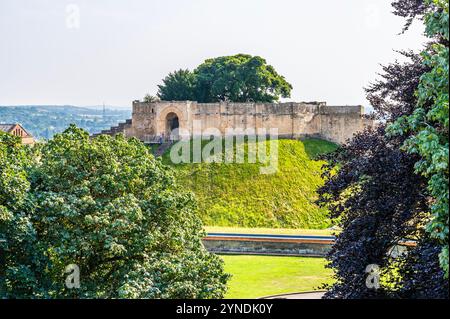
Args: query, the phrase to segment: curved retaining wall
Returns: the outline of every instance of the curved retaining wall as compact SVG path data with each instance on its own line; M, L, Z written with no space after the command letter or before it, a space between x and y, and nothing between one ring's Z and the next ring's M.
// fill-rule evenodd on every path
M228 235L213 235L209 234L203 241L205 248L212 253L225 254L242 254L265 255L300 256L310 256L323 257L329 252L334 242L334 237L308 236L303 237L289 236L267 236L261 235L243 236L227 234Z

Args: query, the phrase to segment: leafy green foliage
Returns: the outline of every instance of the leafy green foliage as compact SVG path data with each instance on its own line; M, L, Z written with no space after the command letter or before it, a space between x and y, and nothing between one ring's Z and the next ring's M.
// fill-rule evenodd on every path
M147 103L151 103L158 102L160 99L158 97L148 94L146 94L143 100L143 101Z
M258 56L252 56L244 54L238 54L233 56L227 56L208 59L200 65L192 72L188 70L181 70L171 73L163 80L163 84L158 86L159 90L157 95L163 100L192 100L204 103L224 101L239 102L273 102L279 100L280 97L289 97L292 87L283 76L279 75L271 65L268 65L264 59Z
M0 131L0 175L2 178L0 181L0 205L4 208L13 208L20 205L23 201L29 185L24 169L29 160L29 153L26 148L21 146L21 142L19 138L9 134Z
M160 161L156 160L142 143L135 139L126 140L122 135L112 137L103 135L92 140L84 130L72 126L35 151L32 166L15 168L22 184L18 185L12 178L1 176L1 182L23 192L18 195L7 193L1 204L7 203L7 212L0 221L0 237L6 238L6 296L24 298L34 297L43 298L219 298L223 296L227 279L221 260L204 249L201 242L203 234L201 223L195 212L196 206L191 194L183 191L176 186L172 175ZM65 285L65 267L70 264L78 264L81 274L80 289L68 289ZM0 153L2 162L12 151ZM19 196L23 201L16 201L14 196ZM8 203L13 201L19 205L12 206Z
M37 291L38 287L35 282L35 270L33 266L29 261L34 258L34 250L36 239L36 233L30 222L30 217L20 209L27 206L26 194L30 187L26 170L31 161L30 152L28 148L21 145L20 139L12 135L0 132L0 297L5 296L7 279L9 285L14 285L18 296L31 293L33 291ZM8 252L8 257L4 256ZM3 240L9 240L4 243Z
M206 102L228 101L237 102L271 102L276 101L281 97L289 97L292 87L282 76L278 74L272 66L267 64L265 60L258 56L253 56L242 54L232 56L220 57L207 60L196 69L198 97L199 101Z
M395 123L390 126L390 134L398 134L402 135L408 132L413 133L405 142L403 147L410 153L421 155L415 166L416 172L428 178L428 190L433 199L431 206L433 217L427 228L431 235L442 244L442 251L440 257L440 262L448 277L448 269L449 253L448 249L449 221L449 166L449 142L448 138L449 130L449 14L448 1L440 0L427 0L426 3L430 5L433 9L425 15L426 34L436 41L422 53L424 64L431 70L422 75L417 91L417 106L413 114L399 118Z
M279 140L278 154L279 162L278 171L274 174L261 174L259 169L266 164L256 163L206 163L172 164L170 158L170 149L163 155L163 161L174 168L178 180L181 185L195 194L199 202L199 209L203 223L207 225L226 226L285 228L326 228L331 224L326 217L326 210L318 207L314 202L317 197L316 189L322 185L321 168L323 161L314 160L309 154L317 155L322 152L336 150L336 144L321 140L308 139L304 141L288 140ZM254 148L254 142L245 142L245 156L247 160L249 144Z
M335 272L335 282L327 291L325 298L448 298L449 282L444 278L445 272L439 265L438 253L441 249L441 243L432 238L424 229L431 215L429 184L426 175L419 171L417 163L423 161L423 155L418 152L407 152L403 146L416 138L416 132L410 129L403 129L398 123L405 123L415 115L420 98L415 92L434 67L425 62L427 58L411 52L400 52L407 60L402 63L397 61L382 67L381 79L367 87L368 99L374 108L374 118L379 120L378 126L358 134L336 153L330 155L325 170L325 185L319 191L320 203L329 209L332 218L336 218L342 228L327 258ZM421 0L398 0L393 3L396 14L407 18L406 30L414 18L421 18L433 12L435 7L426 4ZM372 289L366 285L366 267L372 264L378 265L381 271L380 289ZM418 245L406 248L407 254L395 258L391 249L406 239L414 240ZM431 145L425 146L435 159L442 159L443 152L438 149L441 140L431 139ZM404 134L386 134L387 126L394 127ZM434 103L428 99L424 108L429 109ZM448 185L441 183L442 189L448 191Z
M195 95L196 87L196 77L192 72L188 70L184 70L180 69L180 70L170 73L163 80L163 84L158 85L158 91L157 95L161 100L172 101L196 100L196 93Z

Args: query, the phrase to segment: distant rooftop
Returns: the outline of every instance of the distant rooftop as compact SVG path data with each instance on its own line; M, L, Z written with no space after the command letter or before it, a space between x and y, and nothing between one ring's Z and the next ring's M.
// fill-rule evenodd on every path
M5 124L0 124L0 131L6 132L7 133L11 133L12 130L17 126L19 126L21 130L25 132L29 138L33 136L21 125L17 123L11 123L13 124L7 123Z
M8 133L11 131L16 124L0 124L0 131L2 131Z

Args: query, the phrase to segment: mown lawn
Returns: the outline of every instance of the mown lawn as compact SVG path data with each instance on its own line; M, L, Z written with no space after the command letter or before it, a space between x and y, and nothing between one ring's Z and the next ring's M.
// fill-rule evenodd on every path
M225 262L225 271L233 275L229 282L229 289L226 296L227 299L234 298L238 299L253 298L258 298L271 295L317 290L324 283L331 283L332 270L325 268L326 261L322 258L306 257L282 257L266 256L232 255L221 256Z

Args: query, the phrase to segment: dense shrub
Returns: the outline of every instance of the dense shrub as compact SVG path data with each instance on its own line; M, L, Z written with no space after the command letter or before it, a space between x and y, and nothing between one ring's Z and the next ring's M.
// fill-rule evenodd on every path
M191 194L178 188L171 173L149 153L148 149L136 139L127 140L123 136L90 138L87 132L72 126L62 134L58 134L46 144L37 147L28 158L24 158L21 145L2 135L0 142L1 182L2 188L0 202L0 234L6 241L1 247L5 252L5 261L3 275L6 285L3 297L15 298L219 298L223 296L227 279L221 260L205 250L201 242L203 233L200 221L196 214L196 205ZM65 284L66 266L76 264L80 270L80 289L68 289Z

